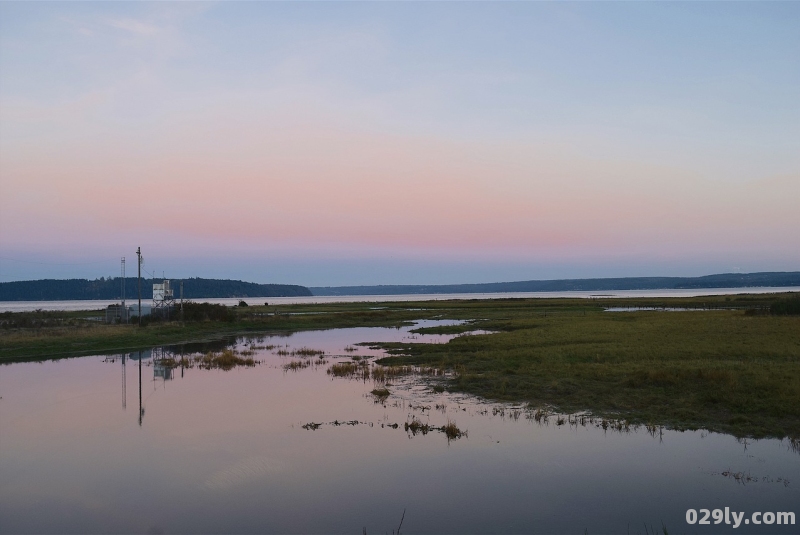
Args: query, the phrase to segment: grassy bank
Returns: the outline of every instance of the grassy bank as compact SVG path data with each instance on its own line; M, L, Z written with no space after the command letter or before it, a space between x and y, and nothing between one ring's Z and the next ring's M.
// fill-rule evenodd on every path
M457 338L446 344L383 344L394 356L379 361L384 364L433 366L458 372L447 388L499 400L528 402L534 406L550 406L565 412L589 410L598 415L627 418L634 422L662 424L678 428L706 428L742 435L800 437L800 317L749 314L742 310L603 312L596 309L554 306L541 308L520 303L519 307L485 310L485 319L472 325L498 333Z
M385 364L420 365L457 372L446 388L494 399L529 403L568 412L589 410L598 415L681 428L700 427L742 435L800 437L800 316L770 315L770 307L782 297L767 294L692 298L610 299L524 299L390 303L362 303L235 308L229 321L176 322L146 326L101 325L81 314L67 313L60 324L57 315L38 327L0 328L0 362L133 350L158 345L217 339L233 335L366 326L395 326L426 318L469 320L467 326L437 327L422 332L457 332L478 328L496 333L456 338L446 344L382 344L393 356L380 361ZM603 312L606 307L678 307L690 311Z
M402 309L378 309L362 304L322 305L318 308L286 306L282 307L232 307L228 321L209 321L150 323L140 328L135 325L105 324L99 321L103 311L4 313L0 315L0 363L30 360L42 360L94 354L102 354L145 349L156 346L215 340L232 336L260 333L279 333L348 327L407 325L412 320L426 317L426 313Z

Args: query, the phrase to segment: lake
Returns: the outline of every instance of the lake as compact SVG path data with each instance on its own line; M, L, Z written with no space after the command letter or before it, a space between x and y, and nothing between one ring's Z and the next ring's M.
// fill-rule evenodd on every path
M0 533L221 533L363 533L392 533L403 520L401 533L651 533L666 526L670 533L798 533L798 526L686 524L686 511L729 507L732 512L800 512L800 451L787 440L742 441L726 435L696 431L679 432L645 427L618 428L612 423L554 414L544 417L521 406L491 403L466 395L436 391L441 378L415 374L392 377L385 400L370 393L377 386L370 378L333 376L328 372L334 364L360 363L382 355L381 351L357 343L391 341L446 343L454 335L420 335L406 327L337 329L224 341L215 344L153 349L145 352L3 365L0 369ZM227 347L258 360L257 365L229 370L160 366L158 358ZM465 436L450 439L440 428L453 422ZM405 426L412 422L431 427L424 433ZM428 320L419 327L454 323Z
M251 305L314 304L323 303L384 302L407 302L441 300L498 299L521 298L583 298L587 299L596 297L609 298L656 297L685 297L721 295L779 293L788 292L800 292L800 287L742 287L734 288L663 289L653 290L576 291L538 292L476 293L381 295L330 296L270 297L216 298L193 298L197 302L206 302L230 306L237 305L241 299ZM120 300L67 300L65 301L0 301L0 312L20 312L40 310L61 310L70 311L103 309L112 304L118 304ZM129 297L126 304L133 305L138 299ZM152 299L142 299L143 305L152 303Z

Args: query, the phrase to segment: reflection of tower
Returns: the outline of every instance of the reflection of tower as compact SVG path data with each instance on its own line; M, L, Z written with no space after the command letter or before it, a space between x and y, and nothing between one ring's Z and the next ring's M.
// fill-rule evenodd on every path
M126 356L124 353L122 356L122 406L124 410L126 407Z
M141 427L144 414L144 410L142 406L142 364L141 351L139 351L139 360L138 364L139 378L139 415L138 422Z
M163 347L153 349L153 364L154 380L158 378L162 379L165 381L171 380L173 378L172 374L173 370L172 366L167 361L167 353Z

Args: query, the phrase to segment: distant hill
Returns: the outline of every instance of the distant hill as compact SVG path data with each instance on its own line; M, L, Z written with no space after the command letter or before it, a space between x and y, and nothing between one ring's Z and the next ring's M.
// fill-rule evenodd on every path
M663 289L730 288L759 287L779 287L800 286L800 272L764 272L746 274L732 273L711 275L699 277L643 277L543 280L473 284L435 285L389 285L367 286L309 287L314 296L425 294L529 292L638 290Z
M108 300L121 298L122 278L102 278L97 280L75 279L60 280L55 279L9 282L0 283L0 301L45 301L68 300ZM259 284L233 280L190 278L184 280L184 299L247 297L279 297L308 296L313 295L308 288L296 285L268 284ZM128 276L125 280L125 293L128 300L137 299L137 278ZM142 299L152 299L152 289L153 279L142 279ZM171 280L175 298L179 297L180 288L178 280Z

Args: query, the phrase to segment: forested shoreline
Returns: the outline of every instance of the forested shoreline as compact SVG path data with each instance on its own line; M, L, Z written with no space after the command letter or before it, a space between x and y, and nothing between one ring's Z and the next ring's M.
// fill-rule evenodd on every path
M0 301L48 301L71 300L96 300L119 299L122 293L122 277L91 279L53 279L7 282L0 283ZM309 289L303 286L279 284L260 284L234 280L193 278L183 279L183 296L187 299L211 298L260 297L291 297L312 295ZM125 282L125 295L129 300L138 297L136 277L126 277ZM143 279L141 285L141 295L143 299L152 299L152 282L162 283L161 279ZM180 296L180 280L171 280L176 299Z
M738 273L719 274L697 277L636 277L546 280L469 284L431 285L384 285L362 286L310 287L311 292L317 296L340 295L379 295L424 294L480 293L577 291L612 291L635 290L764 287L789 287L800 286L800 272L761 272L744 274Z

